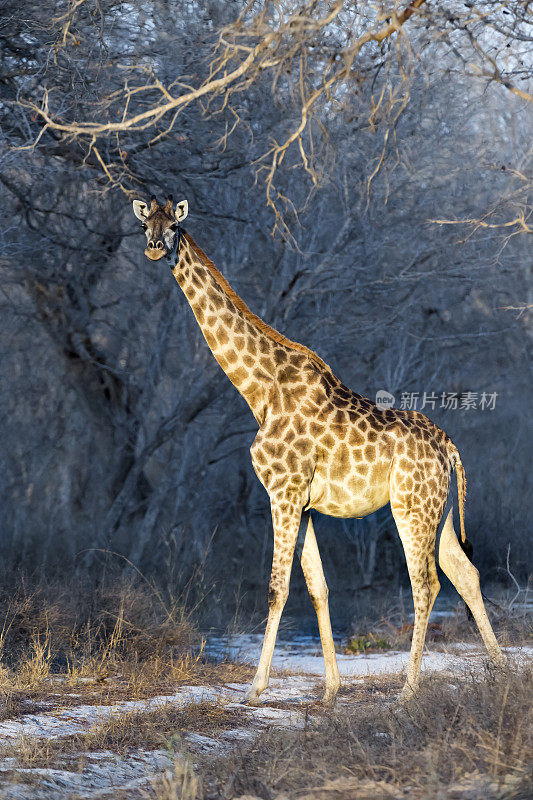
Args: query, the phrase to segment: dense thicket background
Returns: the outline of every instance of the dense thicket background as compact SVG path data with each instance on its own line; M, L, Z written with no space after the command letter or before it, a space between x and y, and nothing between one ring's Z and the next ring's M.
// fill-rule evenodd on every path
M359 52L357 65L334 97L323 98L305 145L313 160L306 172L298 146L288 150L266 204L264 175L255 163L275 141L281 143L301 117L300 83L304 61L307 81L322 80L321 59L331 65L346 44L346 18L291 55L273 89L271 73L259 71L224 104L189 103L170 127L166 118L151 128L97 137L68 135L44 126L38 111L46 91L53 120L120 119L124 80L147 89L129 98L141 111L161 101L155 81L178 94L208 78L217 31L235 20L245 3L196 0L64 3L4 0L0 19L1 87L0 181L2 185L0 324L1 328L0 555L5 574L20 570L39 575L100 574L112 558L91 548L103 548L125 556L143 571L179 587L200 564L209 591L229 614L235 602L263 607L272 545L268 499L253 473L248 450L256 429L248 408L216 364L168 267L147 262L130 199L155 194L189 198L188 229L253 310L281 331L315 349L350 388L374 398L377 389L401 392L497 392L495 410L425 410L458 444L468 478L467 527L486 578L498 579L510 544L510 566L521 581L529 570L531 448L527 438L531 401L527 326L531 260L528 197L533 106L511 87L525 88L532 61L528 3L497 4L501 30L492 25L487 40L507 58L508 75L475 76L476 42L461 16L472 3L436 3L406 21L410 37L399 56L392 38ZM319 541L333 598L346 598L372 583L390 591L408 578L390 514L386 509L363 522L317 521ZM271 10L271 21L285 13L325 14L326 3L284 3ZM360 4L345 4L361 29L375 22ZM487 224L438 224L431 220L479 220Z

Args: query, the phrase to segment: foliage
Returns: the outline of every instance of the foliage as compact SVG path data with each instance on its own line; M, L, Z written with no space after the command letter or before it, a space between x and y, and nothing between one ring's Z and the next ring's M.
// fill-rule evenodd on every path
M372 652L378 650L385 650L390 649L391 645L385 638L375 636L371 631L369 634L362 634L351 637L346 644L345 651L347 654L352 653L359 653Z

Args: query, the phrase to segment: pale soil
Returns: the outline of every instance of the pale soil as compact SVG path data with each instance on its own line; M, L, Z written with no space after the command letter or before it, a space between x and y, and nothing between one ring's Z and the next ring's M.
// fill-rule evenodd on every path
M308 637L297 637L278 643L274 659L274 675L261 707L251 708L243 704L244 683L179 687L176 691L141 700L114 699L112 690L105 703L87 703L87 693L76 694L66 683L62 695L59 679L55 679L55 695L46 701L35 702L39 710L32 711L31 700L25 701L24 713L17 713L0 723L0 799L7 800L72 800L79 798L144 798L153 796L153 782L164 770L171 770L176 759L192 758L192 764L250 747L259 733L271 727L298 728L326 712L316 703L322 692L323 665L318 641ZM336 708L351 709L362 703L394 703L402 683L402 673L408 661L408 652L389 651L364 655L339 655L339 667L344 680ZM173 707L186 710L204 702L207 715L218 706L231 713L217 724L203 724L201 715L189 724L185 715L183 726L167 737L164 746L143 747L143 714ZM478 645L460 644L448 648L450 652L426 652L422 670L449 674L451 684L461 681L461 673L485 662L485 654ZM213 640L207 650L211 655L256 661L262 637L258 634ZM126 746L98 749L98 739L90 734L107 722L127 727L130 721L132 726L138 726L137 747L135 729ZM357 797L391 797L386 787L366 787L357 786ZM533 658L533 647L506 648L513 661ZM339 794L334 786L309 791L305 796L334 798ZM51 757L46 747L55 747Z

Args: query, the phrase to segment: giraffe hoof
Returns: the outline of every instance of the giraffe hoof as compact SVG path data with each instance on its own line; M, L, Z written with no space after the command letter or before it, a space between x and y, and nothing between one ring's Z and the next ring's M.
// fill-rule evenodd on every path
M252 689L245 693L244 697L244 701L247 705L252 706L257 706L261 705L260 694L256 691Z
M334 706L336 699L336 691L326 691L320 701L319 701L321 705L326 706Z
M399 695L398 700L399 704L405 704L409 702L413 698L415 694L415 690L410 685L406 684L403 688Z

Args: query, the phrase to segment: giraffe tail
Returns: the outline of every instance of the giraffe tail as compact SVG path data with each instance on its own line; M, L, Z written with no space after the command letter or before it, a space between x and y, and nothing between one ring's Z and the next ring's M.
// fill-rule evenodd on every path
M464 517L464 509L466 498L466 480L465 471L463 466L457 449L450 439L448 442L447 450L451 465L456 472L458 496L458 506L460 522L461 539L460 543L463 550L471 561L473 551L473 547L466 537Z
M457 449L450 439L448 440L447 447L448 456L453 469L455 469L457 479L458 499L458 508L459 512L461 537L459 543L463 551L471 563L473 559L473 546L466 536L464 518L464 509L466 498L466 480L465 471L463 466ZM469 620L472 621L473 616L467 604L465 603L466 612Z
M466 481L465 472L457 449L450 439L447 443L447 452L452 467L456 472L458 496L458 506L460 522L461 540L461 545L466 554L468 555L465 545L473 549L466 537L464 518L464 509L466 498Z

